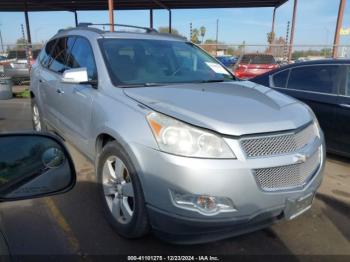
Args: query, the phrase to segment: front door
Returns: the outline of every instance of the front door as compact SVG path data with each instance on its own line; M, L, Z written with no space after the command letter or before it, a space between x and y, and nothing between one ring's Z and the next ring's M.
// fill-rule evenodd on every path
M96 86L94 86L83 84L73 84L61 83L60 88L62 93L61 96L62 97L59 110L61 115L59 120L61 125L64 129L64 136L84 152L87 152L88 139L90 132L91 126L93 99L95 95L98 91ZM66 64L68 69L79 68L87 68L88 72L89 80L97 80L97 72L93 52L90 43L86 38L80 37L75 37L75 42L69 52Z
M343 69L344 75L344 79L341 86L339 90L338 103L336 111L337 117L336 116L337 122L337 130L338 130L336 138L338 152L350 156L350 65L348 66L344 66Z

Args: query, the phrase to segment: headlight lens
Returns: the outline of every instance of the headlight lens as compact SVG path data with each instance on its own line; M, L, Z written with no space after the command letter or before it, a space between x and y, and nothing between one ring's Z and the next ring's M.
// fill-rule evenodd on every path
M160 150L169 153L182 156L204 158L236 158L234 154L222 138L213 133L194 127L172 118L156 112L153 112L147 115L147 120L157 141Z

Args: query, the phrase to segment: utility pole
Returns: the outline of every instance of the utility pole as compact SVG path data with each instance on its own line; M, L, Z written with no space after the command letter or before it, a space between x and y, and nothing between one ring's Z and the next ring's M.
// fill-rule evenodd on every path
M284 59L286 59L287 61L288 51L288 47L289 33L290 21L287 22L287 27L285 40L284 51Z
M340 37L340 30L342 26L343 17L344 13L345 6L346 4L346 0L340 0L339 6L338 15L337 21L335 34L334 38L333 49L332 57L335 58L337 58L338 54L338 49Z
M3 53L4 51L3 38L2 37L1 28L0 30L0 42L2 50Z
M193 34L192 25L192 21L190 24L190 40L192 43L192 32Z
M219 19L217 19L216 22L216 54L217 56L218 48L218 41L219 27Z
M22 36L24 43L26 52L26 56L29 69L31 66L30 62L31 58L30 56L31 56L29 48L28 43L25 37L24 27L22 23L21 26Z

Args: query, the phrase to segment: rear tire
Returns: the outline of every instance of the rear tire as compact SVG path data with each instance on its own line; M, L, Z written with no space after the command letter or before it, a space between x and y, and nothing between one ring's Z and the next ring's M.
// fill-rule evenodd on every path
M99 185L99 191L101 198L103 207L108 221L118 234L126 238L138 238L146 235L149 231L149 226L146 208L141 184L135 169L127 153L117 141L111 141L105 145L98 159L97 168L97 172Z
M46 126L42 118L41 110L40 110L35 98L31 98L31 102L32 118L32 125L34 130L38 132L46 132L47 130Z

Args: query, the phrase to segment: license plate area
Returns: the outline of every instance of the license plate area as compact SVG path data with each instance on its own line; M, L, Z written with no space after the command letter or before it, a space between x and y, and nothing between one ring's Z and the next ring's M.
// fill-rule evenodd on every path
M315 194L311 193L307 195L296 199L287 199L286 202L286 207L284 211L285 219L289 220L293 219L300 215L309 209L310 209L314 198L314 195Z

